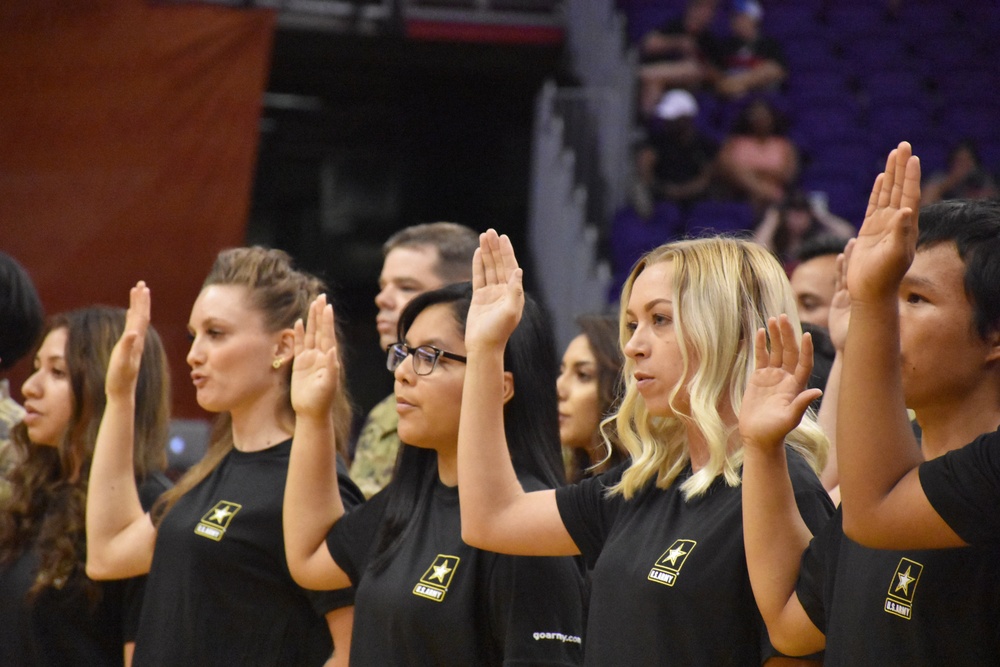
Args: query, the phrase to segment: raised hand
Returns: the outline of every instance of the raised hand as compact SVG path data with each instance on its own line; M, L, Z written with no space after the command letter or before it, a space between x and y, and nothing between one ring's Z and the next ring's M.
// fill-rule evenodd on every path
M745 446L771 449L782 445L787 434L797 427L810 403L822 394L820 389L806 389L813 365L813 351L811 337L808 333L803 335L801 352L796 341L793 327L787 316L783 314L778 318L770 318L766 327L771 341L770 353L767 347L767 337L763 328L759 329L755 337L755 369L748 380L739 415L739 431Z
M291 402L297 416L309 416L323 418L330 415L333 400L339 388L340 364L338 353L333 308L328 304L325 294L317 297L310 305L307 322L304 326L301 320L297 321L294 328L295 344L291 380Z
M146 332L150 323L151 301L150 290L143 281L139 281L130 291L130 303L127 311L124 331L114 347L110 357L105 383L105 393L110 397L125 399L130 399L134 397L144 346Z
M847 273L856 240L852 238L848 242L843 252L838 255L836 262L835 291L830 306L828 317L828 331L835 350L839 352L843 352L846 340L850 317L851 296L848 288Z
M902 142L888 156L885 172L876 177L863 224L859 232L848 271L848 285L852 300L869 303L895 297L899 282L909 266L915 253L920 195L920 159L912 155L909 143Z
M522 280L522 271L519 267L509 238L505 235L498 235L492 228L480 235L480 246L473 257L473 295L466 324L465 341L467 349L504 346L520 320L524 303L524 294Z

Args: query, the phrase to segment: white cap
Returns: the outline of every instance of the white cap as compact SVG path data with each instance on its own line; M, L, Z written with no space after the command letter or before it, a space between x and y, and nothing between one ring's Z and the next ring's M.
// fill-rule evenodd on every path
M688 91L681 89L674 89L665 93L656 106L655 112L658 117L664 120L673 120L684 117L695 117L698 113L698 104L694 96Z

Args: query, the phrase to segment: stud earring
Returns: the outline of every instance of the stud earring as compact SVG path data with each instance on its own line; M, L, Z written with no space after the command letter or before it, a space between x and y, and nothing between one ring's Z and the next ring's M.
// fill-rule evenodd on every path
M280 369L281 366L283 362L284 361L280 358L275 358L273 362L272 361L272 366L275 370Z

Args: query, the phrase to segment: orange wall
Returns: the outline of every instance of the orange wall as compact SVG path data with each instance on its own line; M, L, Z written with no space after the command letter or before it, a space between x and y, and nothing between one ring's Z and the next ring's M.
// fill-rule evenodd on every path
M253 174L261 96L266 83L274 24L272 12L194 6L159 6L138 0L3 0L0 11L0 247L29 268L48 313L99 303L127 306L128 288L138 279L147 280L153 292L153 323L165 341L173 373L175 416L201 416L188 378L186 324L190 307L218 250L243 243ZM11 376L15 398L29 364L22 361Z

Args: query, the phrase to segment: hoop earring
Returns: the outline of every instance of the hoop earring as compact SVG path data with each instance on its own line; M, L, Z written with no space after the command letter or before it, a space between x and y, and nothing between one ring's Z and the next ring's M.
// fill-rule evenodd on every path
M272 363L272 367L276 370L280 369L281 366L283 362L284 361L280 358L275 358L273 362Z

